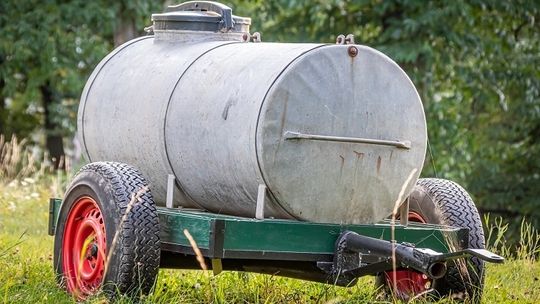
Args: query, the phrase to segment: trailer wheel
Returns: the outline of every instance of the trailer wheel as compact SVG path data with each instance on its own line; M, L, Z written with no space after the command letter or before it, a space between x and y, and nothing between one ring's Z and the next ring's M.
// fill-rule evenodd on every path
M468 193L456 183L442 179L426 178L428 179L419 179L413 191L409 197L409 220L412 221L469 228L469 248L485 248L485 242L481 220L477 209ZM401 299L408 299L423 292L428 293L437 298L449 296L457 300L468 300L474 302L479 302L482 295L484 282L484 262L476 257L448 262L447 274L438 280L431 280L419 272L408 270L398 269L395 274L391 271L378 275L376 281L377 286L383 285L386 291ZM394 277L398 278L394 285ZM398 290L393 290L395 285Z
M134 168L125 164L109 162L96 162L84 166L77 174L68 188L60 211L54 246L54 266L58 282L70 293L81 300L98 293L101 289L111 299L118 294L125 294L132 297L148 294L153 287L159 267L160 254L159 227L157 213L152 196L142 175Z

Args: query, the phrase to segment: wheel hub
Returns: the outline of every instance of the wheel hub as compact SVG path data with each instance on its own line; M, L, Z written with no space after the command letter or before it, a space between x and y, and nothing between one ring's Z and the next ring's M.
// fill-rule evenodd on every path
M91 247L90 249L89 247L89 256L86 258L95 258L97 257L98 249L98 245L95 243L93 243Z
M76 200L67 218L62 247L63 257L63 270L68 291L76 296L81 300L92 294L101 286L104 276L106 262L106 236L103 218L101 211L96 201L92 197L84 196Z

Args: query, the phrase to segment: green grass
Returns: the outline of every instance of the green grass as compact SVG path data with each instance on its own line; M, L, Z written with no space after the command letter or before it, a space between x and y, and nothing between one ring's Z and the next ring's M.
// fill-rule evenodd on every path
M52 181L36 183L32 178L8 185L0 184L0 303L74 303L73 299L64 292L56 285L52 265L53 238L47 235L48 207L48 197L53 196L62 197L61 183ZM336 303L373 303L378 301L372 277L361 278L358 284L350 289L292 279L247 273L226 272L214 277L210 272L196 271L185 271L162 269L154 293L143 301L149 303ZM534 261L534 255L519 254L520 259L512 259L501 265L488 264L485 292L482 303L540 303L540 263ZM105 297L98 296L88 301L94 303L106 303ZM452 303L452 300L446 299L442 303ZM128 303L128 299L121 299L120 302Z

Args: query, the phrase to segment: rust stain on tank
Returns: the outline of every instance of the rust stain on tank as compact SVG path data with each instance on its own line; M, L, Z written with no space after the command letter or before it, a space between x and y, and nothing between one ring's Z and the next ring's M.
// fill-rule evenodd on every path
M389 160L392 161L393 155L393 151L390 152Z
M364 157L364 153L353 150L353 151L359 159Z
M347 50L348 51L348 55L352 58L356 57L358 54L358 49L354 46L349 46Z
M382 160L380 155L379 157L378 155L377 162L377 173L379 173L381 165Z

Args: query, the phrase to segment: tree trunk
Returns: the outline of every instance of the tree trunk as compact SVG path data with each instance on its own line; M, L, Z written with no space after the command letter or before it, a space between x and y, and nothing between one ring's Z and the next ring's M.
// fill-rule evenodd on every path
M0 134L2 134L6 135L6 127L5 122L7 117L5 107L5 98L3 92L3 88L4 90L5 83L3 78L0 78Z
M135 20L129 15L122 14L119 19L117 26L115 30L113 40L114 38L114 43L115 47L136 37L137 33L135 24Z
M59 101L56 100L49 82L47 82L40 87L44 111L44 123L46 139L46 148L55 170L65 169L65 155L63 141L60 131L60 127L54 122L54 114L51 110L54 103Z
M0 134L8 135L6 133L6 127L5 122L7 118L6 112L5 109L5 98L4 93L3 91L5 86L5 82L4 78L0 78ZM0 54L0 67L4 62L3 55L2 57Z

